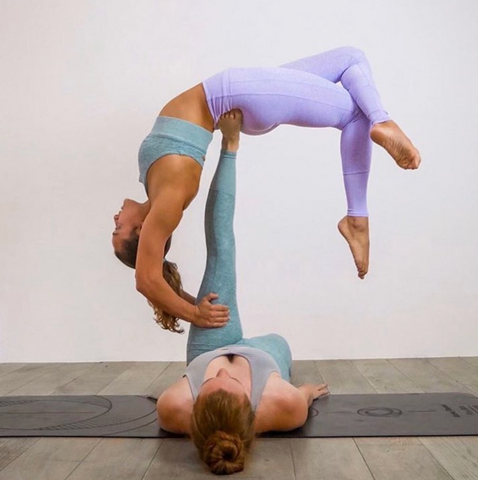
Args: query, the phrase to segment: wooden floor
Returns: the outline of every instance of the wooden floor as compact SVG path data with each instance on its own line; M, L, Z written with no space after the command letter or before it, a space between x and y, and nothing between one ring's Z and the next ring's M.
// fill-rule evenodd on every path
M430 480L478 480L478 437L425 437L419 438L271 439L258 439L244 472L237 474L233 478L288 480L393 480L397 479ZM199 462L190 441L181 439L15 438L0 439L0 480L121 480L200 479L213 476ZM293 383L297 385L306 382L328 382L332 394L360 393L466 392L478 395L478 357L458 358L338 361L299 361L294 364ZM0 364L0 396L22 395L159 394L183 373L184 364L177 362L119 362L113 363L43 364Z

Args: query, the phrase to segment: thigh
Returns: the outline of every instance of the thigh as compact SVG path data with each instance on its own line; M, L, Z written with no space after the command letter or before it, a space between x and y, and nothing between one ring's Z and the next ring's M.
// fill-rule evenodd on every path
M335 49L327 51L314 55L306 57L281 65L279 67L303 71L316 75L335 83L339 82L344 72L352 65L358 62L356 58L361 52L355 48L351 47L340 47Z
M289 345L285 338L277 334L272 333L267 335L255 337L248 339L243 339L237 344L245 345L263 350L264 351L272 356L279 366L282 378L285 380L290 381L290 376L292 365L292 357Z
M348 92L341 85L337 85L325 79L307 72L278 67L276 68L262 68L230 69L229 74L231 107L241 109L244 117L243 128L244 133L251 134L263 134L282 124L287 124L305 127L333 127L340 128L345 119L351 118L357 112L357 106Z
M240 321L239 314L236 302L228 304L230 311L230 319L226 326L219 328L200 328L191 324L189 331L187 346L187 362L188 364L198 356L202 354L222 347L240 342L242 338L242 329Z

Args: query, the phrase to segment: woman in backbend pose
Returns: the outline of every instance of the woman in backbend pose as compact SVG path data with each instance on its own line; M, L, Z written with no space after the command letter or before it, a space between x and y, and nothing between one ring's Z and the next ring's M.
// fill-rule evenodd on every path
M243 337L236 296L235 244L233 228L233 221L235 202L235 164L241 118L240 112L224 114L219 123L224 136L223 148L217 169L210 188L206 206L205 223L207 250L207 263L198 298L211 291L217 292L223 302L229 306L231 319L223 329L201 328L191 325L187 348L187 367L184 377L167 389L160 397L157 404L158 417L162 428L172 432L190 435L198 450L200 457L215 474L229 474L243 470L246 452L250 447L256 433L273 430L290 430L302 426L306 421L309 407L313 400L328 393L326 384L316 385L306 384L296 388L289 383L292 361L289 346L283 337L273 334L247 339Z
M164 328L171 328L179 318L203 327L221 327L229 320L226 306L211 304L216 297L212 292L194 305L188 295L170 287L163 277L174 276L175 272L170 262L163 263L165 244L180 222L184 210L196 196L206 152L219 118L222 114L233 109L240 109L243 113L242 133L253 135L266 134L282 123L310 127L334 127L341 130L341 155L348 208L347 214L338 224L340 232L349 244L360 278L367 274L369 261L369 236L366 192L371 160L372 140L387 150L401 168L416 169L420 163L419 152L383 108L367 59L361 51L351 47L344 47L273 68L232 68L210 78L175 98L163 108L151 132L142 143L139 154L140 181L144 183L149 198L144 204L125 199L122 209L115 217L116 228L113 238L115 253L125 264L135 268L137 289L162 313Z

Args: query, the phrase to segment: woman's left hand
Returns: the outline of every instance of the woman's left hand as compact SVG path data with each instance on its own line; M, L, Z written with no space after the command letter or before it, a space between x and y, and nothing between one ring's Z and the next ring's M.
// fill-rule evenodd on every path
M308 384L313 400L317 399L318 398L329 394L328 384L327 383L324 383L320 384Z

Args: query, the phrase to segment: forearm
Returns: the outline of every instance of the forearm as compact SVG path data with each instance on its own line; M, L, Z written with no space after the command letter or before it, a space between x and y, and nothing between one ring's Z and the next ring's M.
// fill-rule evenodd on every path
M182 289L181 296L181 297L189 303L193 305L197 304L196 303L196 297L193 296L187 292L183 290Z

